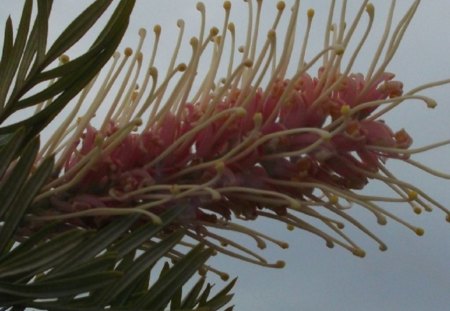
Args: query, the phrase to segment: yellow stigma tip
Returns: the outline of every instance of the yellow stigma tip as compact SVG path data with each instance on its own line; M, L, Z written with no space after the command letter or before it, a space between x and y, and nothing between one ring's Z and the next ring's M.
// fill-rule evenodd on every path
M131 100L134 101L136 100L139 94L139 91L138 90L134 90L131 95Z
M284 10L286 6L286 3L283 1L279 1L277 4L277 9L280 11Z
M283 249L288 249L289 248L289 244L286 242L282 242L281 244L280 242L280 247Z
M308 9L307 13L307 17L311 19L312 18L313 18L315 13L314 9L310 8L311 9Z
M205 6L203 2L198 2L196 5L196 9L200 11L204 11L205 10Z
M431 99L427 99L426 103L428 108L434 109L437 105L437 102L433 99L429 98Z
M124 55L128 57L132 55L133 51L130 47L126 47L128 48L125 48L124 53Z
M148 71L148 74L153 77L156 77L158 75L158 71L156 67L150 67Z
M413 208L414 213L418 215L422 213L422 209L420 207L416 206Z
M163 223L161 218L155 215L155 217L153 219L153 224L157 225L161 225Z
M416 235L421 236L423 236L425 232L423 228L416 228L415 231Z
M216 27L212 27L210 30L210 36L214 37L215 36L219 33L219 29Z
M246 115L247 113L246 109L242 107L237 107L239 108L236 108L235 112L238 117L242 117Z
M143 123L142 119L138 118L134 120L134 125L137 126L141 126Z
M201 276L205 276L207 272L207 269L203 267L201 267L198 271L199 275Z
M379 225L383 226L387 224L387 219L384 217L382 217L378 219L377 222Z
M225 273L221 273L220 276L221 280L226 281L229 279L229 275Z
M374 14L375 8L373 4L372 3L368 3L370 4L367 4L366 8L366 12L371 16L375 15Z
M412 190L408 192L408 199L412 201L413 200L417 199L418 195L416 191L414 191Z
M216 171L220 173L223 172L223 171L225 167L225 163L222 161L218 161L215 165L215 167Z
M344 54L345 49L344 47L340 45L336 45L334 48L336 55L338 55L339 56Z
M189 42L191 43L189 44L195 47L197 46L199 42L198 39L199 38L193 37L192 37Z
M230 10L231 8L231 2L229 1L225 1L223 5L223 8L226 10Z
M276 262L275 265L276 268L284 268L286 265L285 261L280 260Z
M287 230L292 231L296 228L292 225L290 224L289 224L287 226Z
M256 113L253 117L253 119L255 126L258 126L262 124L263 118L262 113Z
M269 39L274 40L276 37L276 31L272 29L268 31L267 36Z
M364 258L366 254L365 251L359 248L354 248L356 249L353 249L352 253L356 256L362 258Z
M179 186L177 184L173 184L170 189L170 192L173 194L178 194L180 191Z
M70 60L69 56L65 54L61 55L59 58L60 62L64 64L69 62Z
M321 134L321 138L326 141L329 141L332 137L331 133L328 132L326 133Z
M382 244L384 245L380 245L379 248L379 250L384 252L385 251L388 249L386 245Z
M183 72L187 69L187 65L184 63L180 63L182 64L179 64L177 68L179 72Z
M340 110L341 115L346 116L348 116L350 113L351 109L349 105L346 104L342 106Z
M248 59L243 62L243 63L245 67L249 68L253 66L253 61L249 59Z
M291 208L296 209L300 209L301 207L301 206L300 202L299 202L295 200L291 200L293 201L289 203L291 203L290 206Z
M446 217L446 221L449 222L450 222L450 215L449 213Z
M335 195L331 195L329 198L329 203L332 204L337 204L339 200L339 198Z
M95 145L100 147L103 143L103 137L99 135L96 135L94 142Z
M138 32L139 36L144 37L145 37L147 32L145 28L140 28Z
M257 247L260 249L265 249L267 246L265 242L261 240L257 242Z
M228 30L234 33L235 31L235 24L233 23L229 23L227 29L228 27Z
M155 25L153 29L154 33L158 35L161 33L161 26L159 25Z

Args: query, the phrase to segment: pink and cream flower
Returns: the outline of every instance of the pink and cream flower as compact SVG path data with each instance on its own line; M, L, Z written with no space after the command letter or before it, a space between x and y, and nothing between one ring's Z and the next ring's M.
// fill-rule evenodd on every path
M345 20L345 4L337 14L333 0L325 26L324 49L308 60L306 52L314 16L313 9L307 11L306 26L300 53L293 53L298 36L299 0L294 3L283 42L277 26L286 6L280 1L272 28L265 35L260 28L261 1L247 1L250 17L245 44L236 49L236 26L230 20L231 2L225 1L223 27L205 31L205 6L200 2L197 7L202 19L200 34L190 40L192 54L188 62L178 64L178 49L182 40L185 22L179 21L180 35L165 76L155 65L161 32L161 26L154 26L155 43L143 80L139 82L144 61L141 49L146 33L143 29L139 32L141 39L135 53L127 48L122 56L117 53L111 61L111 67L100 86L86 88L68 116L41 151L42 156L57 154L58 175L48 184L37 200L47 200L50 207L31 219L38 220L62 219L69 225L96 228L108 223L114 216L137 213L142 215L142 221L160 222L160 213L179 205L185 210L173 225L186 228L189 236L229 255L264 266L281 267L283 262L270 263L247 248L220 234L229 230L251 236L262 249L268 241L287 247L286 243L237 223L234 219L253 220L263 217L285 223L289 229L297 228L308 231L324 239L327 246L340 245L360 257L365 253L345 232L344 225L352 225L375 240L383 251L387 245L348 212L350 208L362 208L373 214L382 226L389 218L404 225L420 236L424 230L404 221L383 207L386 202L410 205L415 214L437 206L450 218L448 210L413 184L397 178L385 165L388 160L402 161L427 172L445 178L449 177L412 160L410 156L450 143L446 141L419 148L411 148L413 140L406 130L384 122L384 115L409 99L422 100L429 109L437 105L432 99L418 94L420 90L449 82L439 81L405 92L403 86L387 68L419 4L416 0L397 25L393 25L393 4L377 50L365 73L352 73L353 65L371 30L374 19L374 6L365 0L353 20ZM368 183L382 182L393 191L390 196L373 196L363 191ZM92 120L102 105L110 108L99 125ZM208 55L212 56L207 73L199 75L199 63ZM98 92L90 104L82 102L95 87ZM354 33L364 22L366 26L358 43ZM89 105L86 114L78 112L83 105ZM227 66L224 78L219 78L219 71Z

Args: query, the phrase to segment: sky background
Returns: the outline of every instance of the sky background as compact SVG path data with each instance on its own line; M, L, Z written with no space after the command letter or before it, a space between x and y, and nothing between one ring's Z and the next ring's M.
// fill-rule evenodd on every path
M388 244L388 252L380 252L372 241L355 231L352 236L368 253L364 259L357 258L340 248L328 249L320 239L305 232L297 230L289 233L282 224L257 220L253 225L261 231L288 242L292 246L287 250L270 247L262 252L271 261L286 260L287 266L281 270L262 268L220 256L212 260L212 264L240 278L235 288L235 310L268 310L305 311L322 310L351 311L400 310L417 311L428 310L443 311L448 310L450 283L450 225L445 222L445 215L438 210L418 216L414 215L407 206L394 206L395 214L426 230L424 237L418 237L407 229L391 221L384 227L378 226L372 216L355 208L354 215ZM450 77L450 41L448 13L450 9L450 1L423 0L388 71L397 73L397 79L403 81L407 90L428 82ZM165 68L176 41L176 19L183 18L186 22L185 48L181 52L180 59L188 60L190 55L187 40L198 31L198 13L195 8L196 1L186 0L138 0L126 35L121 48L128 46L135 47L138 41L137 31L141 27L148 28L148 34L143 54L148 56L151 50L153 24L163 25L162 42L156 62L158 67ZM413 138L415 147L450 138L450 104L448 98L450 87L445 86L423 92L437 100L439 106L433 110L426 109L424 104L411 101L385 118L394 130L405 127ZM427 175L409 166L392 164L391 168L396 174L420 187L445 205L450 202L448 194L450 181ZM322 42L323 30L330 1L304 1L301 6L298 36L301 43L307 8L313 7L316 12L307 59L319 51ZM391 1L378 0L374 2L376 9L376 20L370 38L355 65L355 71L365 72L376 48L377 40L383 31L383 22ZM51 42L70 20L91 2L89 1L57 1L54 5L50 27ZM446 147L414 158L443 171L450 172L450 148ZM233 1L231 20L235 23L239 33L245 33L247 14L245 2ZM222 1L206 1L208 25L222 27L223 15ZM12 13L16 26L23 1L1 1L0 22L4 23L8 13ZM263 9L262 28L264 33L273 20L275 1L265 0ZM412 1L400 0L396 12L396 22L400 19ZM86 47L89 37L68 53L74 56ZM349 17L353 14L362 1L349 1ZM211 280L222 288L222 282L211 276ZM372 186L369 191L381 191L377 186ZM281 33L286 23L280 26ZM294 1L287 1L289 7ZM96 33L94 28L90 38ZM286 11L284 18L289 18Z

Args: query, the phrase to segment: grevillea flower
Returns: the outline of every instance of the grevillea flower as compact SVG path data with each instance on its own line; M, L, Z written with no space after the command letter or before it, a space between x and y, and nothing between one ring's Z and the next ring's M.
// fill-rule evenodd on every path
M448 82L444 81L428 84L404 93L403 86L387 69L420 2L415 1L397 25L393 25L394 0L379 45L365 73L352 73L353 65L371 30L374 17L374 6L364 0L353 20L346 20L346 5L337 14L333 0L325 26L324 47L317 55L308 58L307 48L314 15L313 9L307 11L306 25L299 53L296 48L299 32L299 1L294 2L286 31L281 32L276 28L285 9L285 2L279 2L272 28L264 35L260 26L262 1L247 1L250 16L245 44L236 49L236 27L230 20L231 2L225 1L223 27L205 31L205 7L198 3L202 21L199 35L190 40L192 55L187 63L178 63L178 51L184 33L184 23L179 21L180 34L166 75L156 68L161 27L154 26L154 48L145 70L141 48L147 31L140 30L140 41L135 53L128 47L122 56L117 53L111 61L111 67L100 86L93 87L94 81L85 89L69 114L41 151L41 157L57 154L57 173L37 199L47 201L50 207L31 217L31 226L37 226L41 220L62 219L68 226L101 227L116 216L135 213L142 214L142 222L160 222L159 214L179 205L185 210L172 226L186 228L189 236L229 255L264 266L281 267L283 262L272 263L222 234L229 230L251 236L262 249L268 240L286 248L286 243L244 226L234 220L255 220L262 217L285 223L289 229L300 228L322 237L330 248L337 243L359 257L365 253L345 232L344 225L354 226L375 240L383 251L387 245L348 212L350 208L362 208L373 214L379 224L384 225L388 218L401 223L420 236L424 230L404 221L382 206L386 203L410 205L415 214L436 207L442 210L450 221L450 211L411 183L397 178L385 165L390 160L401 161L440 177L449 178L413 160L410 156L450 143L446 141L423 147L411 148L413 140L406 130L384 122L384 115L407 100L422 100L429 109L437 105L431 98L416 94L421 90ZM370 182L381 182L393 191L389 196L372 196L363 191ZM88 94L97 87L97 92L84 115L80 111ZM199 64L211 56L209 68L204 75L199 75ZM109 109L100 122L94 121L94 115L100 116L101 105ZM362 23L366 25L359 39L354 35Z

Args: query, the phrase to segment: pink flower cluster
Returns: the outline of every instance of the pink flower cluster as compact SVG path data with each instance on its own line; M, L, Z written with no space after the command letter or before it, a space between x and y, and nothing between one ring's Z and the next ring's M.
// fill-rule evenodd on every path
M320 95L320 79L304 74L294 83L294 87L282 104L280 99L289 84L289 80L277 80L266 94L261 88L247 95L237 89L219 103L212 112L197 103L185 103L182 116L177 116L170 112L145 132L128 134L109 154L104 154L79 182L66 193L52 198L55 207L63 211L74 211L104 207L127 207L155 199L155 193L137 190L163 184L184 185L201 185L215 179L209 187L219 190L234 187L262 190L279 193L300 201L317 200L313 187L301 183L318 183L338 189L362 189L370 177L363 172L376 172L380 163L391 157L404 157L399 153L376 151L377 146L404 149L408 148L412 141L404 130L394 133L383 121L367 119L377 106L364 108L354 113L349 112L366 103L382 100L402 94L402 83L392 80L394 75L386 73L363 93L366 85L362 74L352 74L344 79L339 87L319 103L314 104ZM259 210L266 208L273 210L279 215L286 215L287 202L261 203L256 196L243 195L242 191L225 191L218 200L207 193L180 199L191 207L184 220L194 224L196 220L214 222L217 214L229 220L231 212L244 218L256 218ZM65 170L69 171L94 149L99 136L110 136L118 130L112 122L104 134L91 126L87 128L71 157L65 162ZM233 114L227 113L197 130L198 125L208 112L212 116L235 109L238 96L250 96L244 113L236 118ZM205 169L195 169L199 164L210 163L221 161L223 165L219 178L215 178L217 168L213 164ZM171 153L151 166L155 159L174 144L178 145ZM153 208L157 213L179 202L175 200ZM342 116L344 120L335 130L332 125ZM195 134L186 139L182 137L194 129ZM171 189L161 190L162 195L171 195ZM331 134L326 136L311 129L318 129ZM291 152L295 154L287 157L282 154ZM242 149L229 156L230 152L237 149Z
M161 26L154 27L155 43L144 81L138 84L143 58L141 50L146 33L142 28L139 33L141 38L136 53L127 48L121 61L119 53L114 56L111 68L87 112L74 122L81 103L77 105L50 140L42 154L57 154L58 176L48 184L37 200L47 199L51 207L34 216L33 221L61 220L70 225L98 228L109 222L113 216L137 213L142 215L142 221L159 222L161 213L176 206L182 206L183 212L173 225L187 229L187 234L219 251L256 264L271 266L262 257L217 233L231 230L251 236L262 249L268 240L286 248L286 243L241 225L233 219L250 220L263 217L283 222L289 229L298 228L320 236L330 247L337 244L360 256L364 255L362 249L345 234L344 227L348 222L376 241L382 251L387 246L348 211L351 206L358 206L374 214L379 224L385 224L389 217L421 236L424 229L413 226L382 207L386 202L409 205L416 214L436 206L446 213L450 221L450 213L445 207L409 182L398 179L385 165L386 159L397 159L438 177L450 177L410 159L410 155L450 143L446 141L411 150L412 139L404 129L393 129L380 118L406 100L419 99L432 109L436 103L430 98L416 94L420 90L446 83L446 80L428 84L403 94L403 85L386 70L419 3L415 1L393 29L393 5L378 47L365 74L352 74L352 67L371 29L374 19L374 5L363 3L352 20L345 20L345 5L336 22L333 1L325 27L324 49L307 61L306 52L314 11L308 9L306 31L294 74L288 74L295 51L300 2L294 1L279 58L276 52L279 45L277 27L285 7L284 1L277 4L277 15L260 49L257 53L261 5L254 14L252 1L246 1L250 15L256 17L249 23L244 47L236 49L236 27L230 20L231 2L225 1L225 26L220 30L214 27L207 33L203 26L198 36L191 39L192 55L189 62L176 65L185 24L180 20L178 42L166 74L162 80L154 62L161 32ZM201 74L200 65L208 46L212 46L212 60L194 97L192 91ZM365 11L368 19L366 30L353 52L350 48L355 29L359 26ZM373 195L365 192L370 180L383 185L391 194ZM126 62L132 59L112 103L107 95L116 83ZM221 79L217 78L225 54L226 41L231 47L227 75ZM93 119L102 103L110 107L101 126L95 127ZM197 6L205 25L205 6L200 2ZM317 76L307 74L314 67L320 67ZM243 55L235 67L235 50Z

